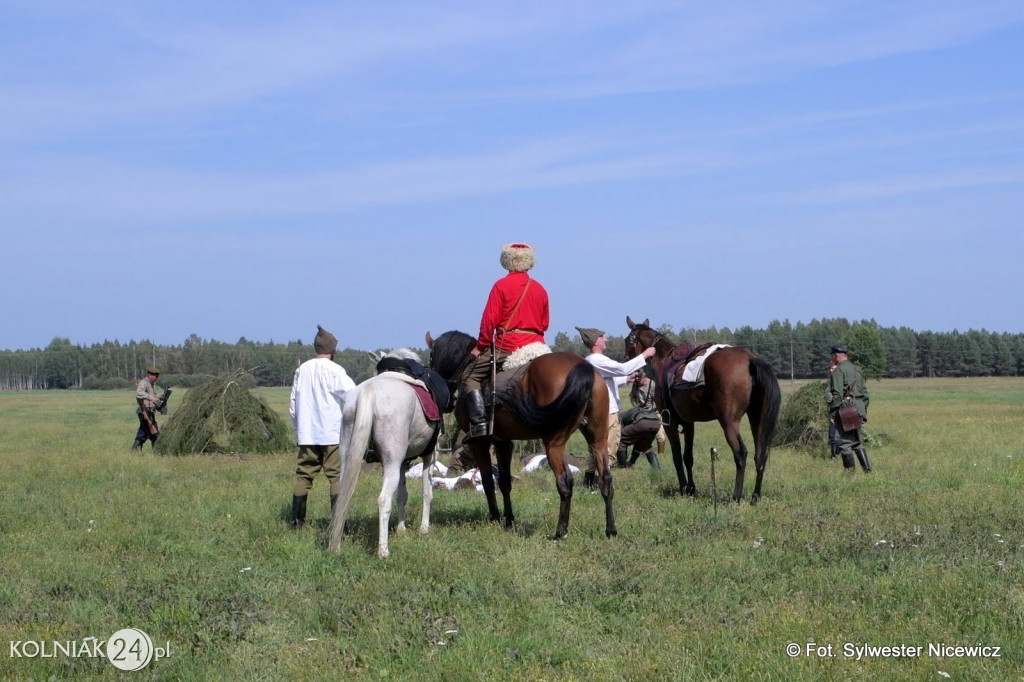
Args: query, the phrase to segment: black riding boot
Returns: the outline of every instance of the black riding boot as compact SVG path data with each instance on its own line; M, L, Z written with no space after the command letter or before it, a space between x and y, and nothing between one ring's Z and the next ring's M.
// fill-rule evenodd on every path
M596 483L596 472L586 472L584 478L584 487L589 490L591 490L595 487Z
M140 440L136 439L131 447L131 451L141 450L145 442L145 439Z
M628 464L629 468L630 467L634 466L638 459L641 454L635 446L634 446L632 450Z
M865 447L860 447L855 450L856 455L862 468L865 473L870 473L872 469L870 463Z
M467 392L466 397L467 410L470 422L470 429L463 441L467 441L488 436L488 427L485 403L481 389Z
M296 529L300 528L304 525L306 514L306 510L308 495L293 495L292 506L292 526Z
M645 454L650 464L653 469L661 469L660 464L658 460L657 455L654 450L650 450Z
M851 472L855 470L855 466L854 459L852 454L841 453L842 460L844 468L847 472Z
M618 467L625 468L631 465L627 460L627 447L620 445L616 453L616 459Z
M830 443L831 457L833 460L839 457L840 453L839 449L838 444L834 443Z

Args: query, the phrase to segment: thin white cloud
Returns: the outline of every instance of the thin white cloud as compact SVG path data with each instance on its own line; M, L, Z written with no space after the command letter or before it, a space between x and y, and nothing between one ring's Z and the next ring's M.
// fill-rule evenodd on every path
M173 16L118 3L107 4L107 13L79 11L66 20L103 28L114 47L97 48L71 31L66 56L85 63L34 64L10 47L0 51L30 78L0 79L0 135L37 135L68 128L116 125L144 116L160 121L227 111L272 97L345 93L353 109L374 110L381 106L457 106L459 102L529 101L724 86L777 79L820 68L960 44L1024 20L1024 3L999 0L910 0L869 5L794 1L782 3L722 2L705 5L651 2L628 5L583 3L385 3L368 6L357 3L315 9L300 5L287 14L259 5L243 15L208 19L186 8ZM91 72L84 86L76 74Z
M1024 184L1024 169L1014 168L969 170L913 175L896 175L862 181L840 183L818 187L810 187L800 192L779 194L773 197L773 202L781 204L852 204L882 200L901 196L1007 186Z
M148 224L324 214L377 205L390 205L643 178L673 173L695 173L717 162L712 158L681 157L677 152L623 149L613 142L597 143L578 138L549 139L484 153L378 162L326 172L272 175L148 169L90 160L74 162L40 162L4 183L7 191L0 195L0 210L36 217L73 215L78 224L90 222L113 226L144 222Z

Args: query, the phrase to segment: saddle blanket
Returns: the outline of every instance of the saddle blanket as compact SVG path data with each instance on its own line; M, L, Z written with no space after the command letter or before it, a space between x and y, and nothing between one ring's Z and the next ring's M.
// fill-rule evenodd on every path
M423 381L415 379L408 375L398 372L388 371L376 376L382 377L385 376L391 379L399 380L409 384L413 389L419 401L425 417L428 421L435 422L441 420L441 412L437 404L433 399L427 389Z
M729 344L715 344L708 347L705 352L689 361L684 368L680 381L690 387L702 386L704 382L704 362L710 355L719 349L729 347Z

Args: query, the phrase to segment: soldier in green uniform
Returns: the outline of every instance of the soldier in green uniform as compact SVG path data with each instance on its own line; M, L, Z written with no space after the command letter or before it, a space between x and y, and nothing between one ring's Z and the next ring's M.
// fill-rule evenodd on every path
M866 423L869 397L863 373L848 359L848 349L844 346L836 345L831 347L831 360L836 366L829 376L825 397L830 419L836 427L836 446L846 470L851 471L855 468L854 455L856 455L864 472L869 474L871 467L867 452L863 445L859 427L849 430L845 429L839 414L839 409L845 405L854 405L861 421Z

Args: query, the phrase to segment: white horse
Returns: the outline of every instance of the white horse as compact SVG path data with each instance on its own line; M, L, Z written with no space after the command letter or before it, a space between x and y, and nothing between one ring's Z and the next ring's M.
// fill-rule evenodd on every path
M393 372L384 372L365 381L344 396L342 433L339 451L341 467L339 495L330 524L328 551L338 553L350 504L364 461L364 455L371 444L380 458L383 468L383 485L378 499L379 525L378 555L383 558L389 556L388 535L392 503L397 491L398 511L397 531L405 532L405 508L408 497L405 474L413 459L420 457L423 462L423 507L420 533L428 533L430 512L433 489L430 471L435 459L436 447L424 452L434 434L434 424L427 420L411 384L412 378ZM388 356L419 361L419 356L408 348L391 351Z

